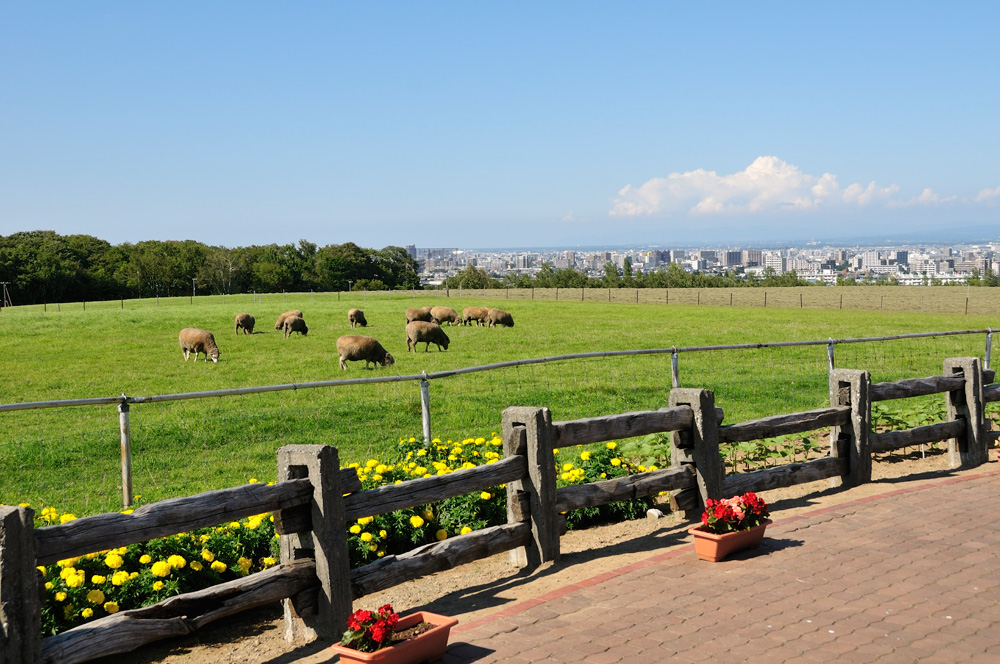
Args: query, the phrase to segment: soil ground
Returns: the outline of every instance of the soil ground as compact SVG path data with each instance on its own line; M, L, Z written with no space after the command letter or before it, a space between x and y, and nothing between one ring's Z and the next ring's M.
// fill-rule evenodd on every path
M689 537L686 531L690 524L671 514L659 519L645 519L568 532L561 540L561 560L528 574L508 565L506 553L412 581L359 600L358 607L373 608L389 602L400 613L419 609L459 617L460 624L480 618L501 607L508 606L639 560L666 547L684 543ZM131 653L96 660L102 664L321 664L332 660L328 642L286 642L283 638L283 622L279 603L218 621L191 636L154 643ZM915 483L982 471L982 467L968 471L948 470L946 452L928 450L924 459L919 451L903 456L898 454L873 461L873 483L850 489L831 488L827 480L760 493L769 504L774 519L896 490L901 482ZM990 459L995 464L996 452L991 450Z

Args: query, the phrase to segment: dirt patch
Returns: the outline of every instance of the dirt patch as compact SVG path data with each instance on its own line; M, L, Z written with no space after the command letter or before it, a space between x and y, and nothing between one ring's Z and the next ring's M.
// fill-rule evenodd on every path
M661 552L663 548L685 543L689 537L686 531L690 524L671 515L658 519L645 519L568 532L561 540L562 557L558 563L547 565L529 574L508 565L506 553L422 578L358 600L357 608L373 608L389 602L400 613L419 609L458 617L461 623L471 622L501 608L521 602ZM101 664L230 664L318 664L333 661L328 642L285 642L280 605L276 604L221 620L190 636L155 643L128 654L100 659ZM827 480L762 493L776 519L896 490L903 484L913 486L942 478L984 472L985 467L964 471L948 470L946 453L934 450L922 459L920 452L877 458L873 464L873 482L853 489L831 488ZM996 464L996 453L991 451L992 464Z

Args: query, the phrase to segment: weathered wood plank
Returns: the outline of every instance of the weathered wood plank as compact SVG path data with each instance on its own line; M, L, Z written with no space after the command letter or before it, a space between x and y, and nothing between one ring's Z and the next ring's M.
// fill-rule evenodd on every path
M831 407L816 410L773 416L726 426L719 427L719 443L728 443L755 440L790 434L800 433L831 426L843 426L850 422L850 407Z
M724 495L729 497L750 491L757 492L772 489L786 487L837 476L845 472L848 462L846 458L827 457L822 459L805 462L789 464L727 477L724 481Z
M965 432L965 420L954 420L904 430L870 434L872 452L886 452L910 446L943 441L963 436Z
M693 412L689 406L684 406L654 411L640 411L553 423L555 446L565 446L606 441L645 435L653 433L668 432L690 427L693 420Z
M922 378L905 379L898 381L891 382L873 383L870 388L870 398L872 402L928 395L947 392L964 388L965 378L963 373L957 373L952 375L933 376Z
M307 503L312 495L312 484L307 480L295 480L271 485L257 483L164 500L137 508L131 514L107 513L78 519L62 524L37 529L38 565L44 565L63 559L118 547L227 522L254 515Z
M658 470L597 482L560 488L556 493L556 511L561 513L571 510L603 505L608 503L653 495L663 491L675 491L696 486L695 473L693 466Z
M445 570L499 553L528 545L532 539L531 526L527 523L516 523L491 527L426 545L397 556L388 556L368 565L352 570L350 577L354 599L389 588L431 573Z
M48 664L75 664L97 658L126 652L160 639L185 635L215 620L252 608L277 601L286 597L318 588L313 559L301 559L199 591L176 596L152 606L122 612L95 620L42 641L42 661Z
M477 467L457 470L449 474L415 479L349 495L344 498L347 523L367 516L375 516L496 486L523 478L527 473L527 462L523 456L515 456Z
M0 505L0 664L34 664L39 660L41 649L41 599L43 592L39 575L36 569L36 553L34 535L34 512L31 508Z
M995 402L1000 401L1000 384L995 385L985 385L983 388L983 398L985 402Z

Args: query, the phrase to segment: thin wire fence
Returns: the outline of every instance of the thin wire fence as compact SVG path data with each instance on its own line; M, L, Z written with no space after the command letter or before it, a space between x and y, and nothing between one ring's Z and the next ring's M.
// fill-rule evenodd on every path
M429 382L430 435L447 441L498 433L502 410L511 405L548 406L556 421L665 407L673 384L712 390L729 423L828 406L829 341L590 353L515 361L424 375L401 376L129 398L132 491L145 502L243 483L251 479L275 479L275 450L286 444L329 444L340 448L343 463L375 457L390 458L399 439L423 436L420 381ZM69 508L89 513L120 508L124 483L117 413L108 412L122 397L71 401L0 405L7 433L0 449L0 503L46 505L72 488ZM991 330L967 330L860 340L837 340L833 343L835 367L869 370L874 382L940 375L944 358L979 356L988 367ZM30 486L10 480L28 476ZM10 486L23 495L7 495ZM72 408L70 404L102 404ZM40 432L61 431L57 436Z

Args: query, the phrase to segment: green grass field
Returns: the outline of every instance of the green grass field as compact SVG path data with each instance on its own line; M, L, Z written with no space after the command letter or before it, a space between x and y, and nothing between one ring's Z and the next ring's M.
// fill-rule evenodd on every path
M513 360L584 352L846 338L996 327L997 316L850 309L677 304L674 290L670 302L583 301L517 292L506 302L506 291L473 294L437 291L395 294L294 294L222 296L96 303L6 308L0 314L1 404L126 395L133 397L376 376L409 376ZM332 387L135 405L131 409L134 490L145 502L276 477L275 450L286 443L322 443L337 446L343 463L391 453L399 438L422 435L418 381ZM431 433L444 440L488 435L498 429L503 408L513 405L547 406L556 421L666 406L670 387L670 354L564 361L442 378L431 382ZM122 507L118 414L114 404L0 412L0 503L25 502L88 514ZM819 346L680 354L681 385L713 389L729 423L827 405L826 347ZM984 334L837 346L838 367L869 369L875 381L939 374L943 358L984 354ZM404 308L428 304L499 306L513 312L514 328L445 327L453 343L447 352L405 352ZM397 358L394 366L366 372L358 362L341 372L334 341L351 331L345 314L350 306L365 310L370 326L360 332L377 338ZM213 330L222 354L219 364L184 362L177 341L178 330L190 326ZM310 327L309 336L286 339L272 327L280 311L301 308ZM257 317L254 335L234 335L233 318L241 310ZM925 289L965 297L963 289Z

